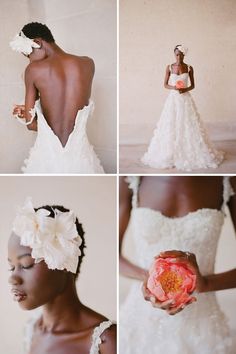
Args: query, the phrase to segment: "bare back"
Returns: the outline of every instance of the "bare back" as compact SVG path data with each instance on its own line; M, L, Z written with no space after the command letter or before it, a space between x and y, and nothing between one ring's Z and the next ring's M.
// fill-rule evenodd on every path
M67 143L68 138L74 127L75 119L78 111L88 104L91 93L92 83L94 72L94 64L91 58L85 57L80 57L68 54L63 52L64 53L56 54L43 60L37 61L29 65L32 68L28 76L29 76L33 83L35 88L39 94L43 113L46 120L49 125L60 140L63 146Z

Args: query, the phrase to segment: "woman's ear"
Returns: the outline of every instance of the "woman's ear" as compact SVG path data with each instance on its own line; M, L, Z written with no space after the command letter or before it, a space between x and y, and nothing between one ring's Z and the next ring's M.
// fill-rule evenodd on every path
M32 40L40 46L41 47L37 49L41 49L42 47L42 39L41 38L37 38L37 39Z

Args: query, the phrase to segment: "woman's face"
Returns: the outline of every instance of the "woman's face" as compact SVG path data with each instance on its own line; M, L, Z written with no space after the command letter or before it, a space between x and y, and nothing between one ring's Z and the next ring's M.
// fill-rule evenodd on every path
M31 310L50 302L54 300L56 296L57 296L63 292L65 288L67 280L67 273L62 271L49 269L44 261L37 263L35 261L31 256L31 248L20 245L20 238L13 233L12 234L9 239L8 248L8 253L9 269L11 273L9 280L12 288L13 299L18 302L21 307L26 310Z
M177 61L182 62L184 59L184 54L180 51L177 49L175 51L175 56Z

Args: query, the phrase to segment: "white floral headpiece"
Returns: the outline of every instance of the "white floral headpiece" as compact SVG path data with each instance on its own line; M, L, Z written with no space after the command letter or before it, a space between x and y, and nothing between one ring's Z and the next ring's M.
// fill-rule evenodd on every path
M65 212L60 212L57 208L52 208L55 218L49 217L50 213L49 211L43 208L35 211L32 203L31 198L27 198L23 207L18 212L13 224L13 232L20 237L20 244L24 246L28 246L32 248L32 256L37 264L44 259L49 269L57 269L61 270L65 269L73 273L76 273L79 257L81 254L80 246L82 242L81 236L78 233L75 222L76 218L73 211Z
M36 43L31 39L25 36L25 35L22 30L19 35L18 33L13 40L9 43L11 48L15 51L20 52L26 55L30 55L32 52L34 47L35 48L40 48L40 45Z
M176 49L177 49L183 53L185 56L187 54L188 50L188 48L182 45L178 45L177 47L176 45Z

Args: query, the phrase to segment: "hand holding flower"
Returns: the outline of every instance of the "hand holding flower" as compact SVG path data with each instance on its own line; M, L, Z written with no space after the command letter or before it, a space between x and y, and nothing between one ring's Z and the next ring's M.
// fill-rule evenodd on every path
M167 251L169 252L164 252L157 256L149 272L149 276L143 284L143 293L145 300L150 301L154 307L166 310L171 316L183 310L188 305L196 301L196 298L191 295L194 290L202 291L204 282L204 278L200 274L195 255L179 251Z

